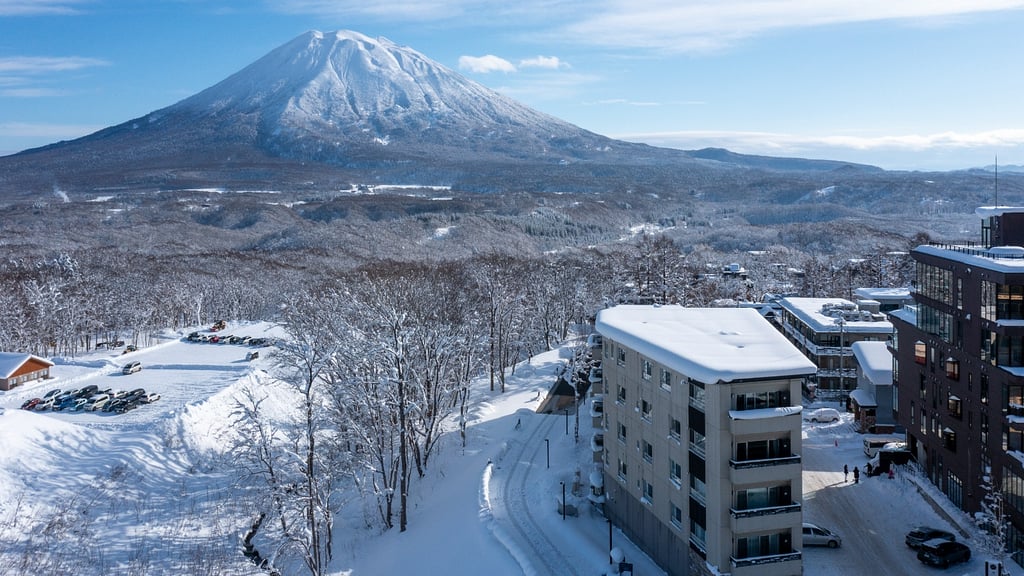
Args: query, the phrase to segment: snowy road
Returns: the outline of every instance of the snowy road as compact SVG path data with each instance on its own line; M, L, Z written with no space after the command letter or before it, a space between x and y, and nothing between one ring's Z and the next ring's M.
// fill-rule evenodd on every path
M844 539L840 549L804 547L805 573L817 576L873 576L888 573L910 576L937 574L936 569L921 564L916 557L916 553L905 545L904 536L913 526L924 524L951 529L973 549L974 556L969 563L956 565L941 573L951 575L982 574L984 570L978 543L965 539L966 535L955 529L928 504L913 482L901 474L892 480L884 476L868 478L862 474L859 483L854 483L852 472L848 481L844 481L843 465L863 467L867 460L863 453L859 435L845 422L837 425L804 424L810 429L803 439L803 505L804 521L819 524L838 533Z

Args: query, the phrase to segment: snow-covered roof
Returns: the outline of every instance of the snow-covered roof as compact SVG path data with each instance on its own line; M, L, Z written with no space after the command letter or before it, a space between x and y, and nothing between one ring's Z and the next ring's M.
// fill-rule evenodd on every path
M858 388L850 392L850 397L856 401L861 407L873 407L878 405L874 395L866 390Z
M621 305L598 312L596 329L605 336L659 363L704 383L728 382L743 379L789 377L813 374L817 367L805 357L777 330L755 310L748 308L685 308L678 306Z
M859 298L880 301L878 302L897 300L903 300L910 301L912 300L910 287L891 287L887 288L877 287L862 287L854 289L854 292Z
M1014 247L997 247L985 250L976 246L942 246L922 245L914 249L915 252L937 256L945 259L988 270L1007 273L1019 273L1024 272L1024 248Z
M780 300L779 304L807 325L817 333L841 332L840 325L836 316L828 315L824 311L828 309L845 309L852 312L857 310L857 305L849 300L838 298L787 297ZM845 318L842 323L842 331L849 333L891 333L893 329L892 324L886 320L865 320Z
M875 385L891 385L893 378L893 357L884 341L862 341L853 343L851 347L854 355L866 378Z
M37 356L25 353L20 353L0 352L0 378L8 378L12 376L16 370L29 360L32 359L49 366L55 365L48 360Z
M986 219L995 216L1001 216L1007 213L1024 213L1024 207L1000 206L989 206L985 207L978 207L975 211L976 215L983 219Z

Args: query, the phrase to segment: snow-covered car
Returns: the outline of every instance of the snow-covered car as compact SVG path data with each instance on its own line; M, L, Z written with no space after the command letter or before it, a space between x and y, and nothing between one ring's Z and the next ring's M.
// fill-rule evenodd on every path
M955 563L970 561L971 551L969 547L962 543L941 538L926 541L922 543L917 552L917 557L922 563L934 566L945 568Z
M956 541L956 536L952 532L945 530L929 526L917 526L905 535L905 542L907 546L913 549L917 549L925 542L938 539Z
M135 373L141 370L142 368L141 362L137 361L133 361L125 365L122 369L122 374L127 375Z
M141 403L150 403L158 401L162 397L157 393L151 393L140 398Z
M841 419L838 410L831 408L820 408L809 413L809 414L807 419L812 422L816 422L820 423L825 422L835 422Z

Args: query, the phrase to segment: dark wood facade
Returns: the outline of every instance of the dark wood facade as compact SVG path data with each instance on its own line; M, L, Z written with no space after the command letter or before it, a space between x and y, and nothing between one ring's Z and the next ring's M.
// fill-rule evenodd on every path
M978 246L920 246L911 253L917 265L916 311L893 314L897 396L897 422L906 428L909 446L929 479L960 508L971 514L981 510L985 497L984 478L990 475L1000 484L1010 522L1007 546L1011 552L1024 549L1024 348L1024 254L990 252ZM999 227L1024 218L1024 208L1021 213L991 217L983 223L986 239L1005 239L1015 236Z

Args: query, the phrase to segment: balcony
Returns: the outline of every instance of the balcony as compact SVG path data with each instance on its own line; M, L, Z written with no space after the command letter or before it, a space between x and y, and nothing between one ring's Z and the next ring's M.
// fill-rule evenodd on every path
M785 525L791 525L800 524L801 508L799 501L792 504L740 510L730 508L730 528L733 533L750 533L770 530Z
M792 456L764 459L739 461L730 459L730 481L734 484L753 484L788 480L795 477L799 477L802 471L800 455L790 455Z
M734 576L751 575L755 575L761 573L758 567L764 565L785 562L801 562L801 554L798 550L793 552L762 556L742 558L730 557Z

